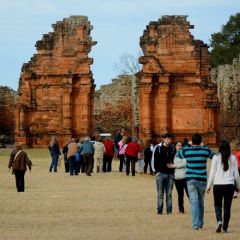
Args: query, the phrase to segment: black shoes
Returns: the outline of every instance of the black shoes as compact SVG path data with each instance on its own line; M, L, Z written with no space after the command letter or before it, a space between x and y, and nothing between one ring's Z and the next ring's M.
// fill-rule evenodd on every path
M217 233L220 233L222 229L222 222L218 222L216 230Z

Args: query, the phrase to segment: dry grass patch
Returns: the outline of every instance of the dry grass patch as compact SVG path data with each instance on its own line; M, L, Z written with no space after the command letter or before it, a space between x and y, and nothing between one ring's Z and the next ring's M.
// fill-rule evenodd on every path
M233 207L230 225L230 234L215 234L215 220L212 193L206 196L205 226L203 230L197 231L191 230L191 216L188 202L185 203L186 215L178 214L177 205L177 199L175 187L173 193L174 210L172 215L164 214L160 216L156 214L156 189L154 176L146 175L126 176L122 173L117 173L118 161L113 162L113 172L108 174L94 174L91 178L82 174L71 177L65 173L63 164L57 173L48 173L50 158L47 150L34 149L27 151L34 164L32 173L26 172L26 193L16 193L14 177L7 169L8 157L10 150L0 150L0 174L1 178L0 185L0 239L4 240L57 239L61 240L88 239L154 239L184 240L189 239L240 239L240 221L239 217L240 207L239 199L233 201Z

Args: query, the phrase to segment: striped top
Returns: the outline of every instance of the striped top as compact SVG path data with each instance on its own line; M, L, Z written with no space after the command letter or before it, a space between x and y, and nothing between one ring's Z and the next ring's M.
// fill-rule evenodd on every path
M184 148L177 152L176 157L180 158L181 159L186 159L186 176L188 182L190 180L207 181L207 160L208 158L212 158L214 154L207 146L190 146L192 147L188 147Z

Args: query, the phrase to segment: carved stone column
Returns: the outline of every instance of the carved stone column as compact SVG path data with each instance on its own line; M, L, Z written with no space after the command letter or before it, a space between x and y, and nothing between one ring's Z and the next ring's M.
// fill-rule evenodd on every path
M70 78L67 78L63 80L63 87L62 92L63 90L62 105L62 131L64 134L71 135L71 111L71 99L72 87L72 83Z
M141 85L139 90L140 94L139 101L139 109L141 109L139 113L140 124L139 127L140 127L139 132L140 138L147 139L151 137L151 101L150 97L151 99L150 93L151 95L152 86L149 84L143 84L145 85Z
M169 104L169 96L168 94L169 90L169 86L167 85L160 85L159 88L159 96L161 104L161 108L159 111L160 118L159 116L160 122L160 134L163 134L168 132L169 124L169 108L168 110Z
M81 107L80 112L81 118L78 125L80 127L78 130L78 134L85 134L89 135L91 130L90 128L91 124L91 116L92 116L90 99L91 97L91 85L82 85L80 89L80 95Z

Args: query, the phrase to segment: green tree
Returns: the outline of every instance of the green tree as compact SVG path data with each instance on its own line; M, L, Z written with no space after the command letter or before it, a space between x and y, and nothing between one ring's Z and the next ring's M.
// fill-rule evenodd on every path
M212 48L211 54L212 60L212 66L215 67L222 64L231 64L233 59L234 58L238 57L240 53L240 13L235 14L237 15L231 15L226 25L222 25L222 30L219 32L215 33L211 35L210 45Z

